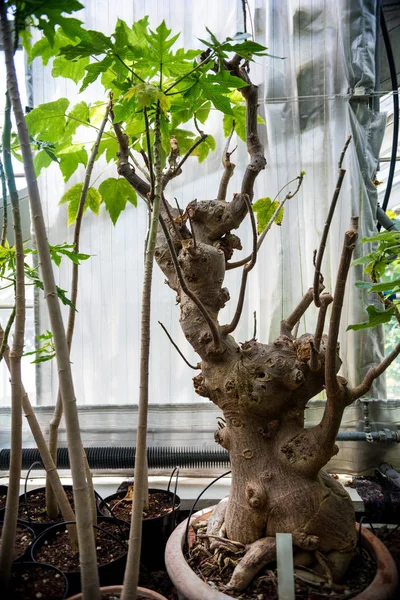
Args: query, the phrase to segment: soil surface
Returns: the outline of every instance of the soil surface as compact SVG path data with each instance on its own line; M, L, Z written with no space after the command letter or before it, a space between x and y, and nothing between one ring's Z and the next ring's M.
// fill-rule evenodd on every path
M162 595L169 600L178 600L178 596L177 592L170 579L166 571L162 571L146 572L142 570L140 574L139 585L144 588L155 591Z
M324 582L316 582L312 584L305 581L298 576L295 577L295 600L347 600L355 597L370 584L376 574L376 565L365 550L360 548L350 564L346 578L342 583L343 588L334 590ZM188 563L197 575L212 587L229 595L223 588L229 581L238 560L243 556L244 551L237 548L219 553L220 561L216 560L215 555L206 550L203 543L196 541L195 545L191 548ZM238 600L278 600L277 577L277 571L274 565L269 565L262 570L245 591L240 594L236 593L234 597Z
M143 520L159 517L169 513L172 511L172 500L169 494L161 492L151 493L149 497L149 511L143 511ZM127 493L127 499L125 493L121 493L118 498L111 500L105 500L110 507L113 515L122 520L130 522L131 520L132 506L132 494ZM106 514L103 508L102 510L103 514Z
M65 572L75 572L79 571L79 552L74 552L71 547L67 530L63 529L54 533L53 535L44 541L40 548L35 549L35 560L39 562L43 562L54 566ZM125 524L121 523L120 525L110 522L105 522L98 525L103 531L96 530L96 544L98 564L100 566L106 564L115 560L127 552L127 541L129 534L129 527Z
M40 490L28 492L27 497L27 505L25 502L24 496L21 495L18 516L18 518L29 522L30 520L35 523L58 522L63 520L61 513L55 520L50 521L47 516L46 508L45 489ZM74 511L73 494L72 490L66 490L66 495L71 505Z
M30 531L21 525L18 524L17 527L16 536L13 553L13 559L15 559L22 556L30 545L34 542L34 537ZM2 532L3 524L0 522L0 539Z
M64 577L59 573L43 565L39 565L36 567L28 570L23 564L19 565L14 565L11 580L11 591L10 598L13 600L59 600L64 599L66 582Z

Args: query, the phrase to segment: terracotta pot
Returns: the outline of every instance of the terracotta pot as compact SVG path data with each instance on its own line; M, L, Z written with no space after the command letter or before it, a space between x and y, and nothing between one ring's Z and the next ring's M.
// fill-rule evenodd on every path
M182 551L187 523L186 519L173 532L167 543L165 561L167 570L170 578L178 591L179 600L225 600L232 600L232 596L227 595L212 588L197 576L187 563ZM390 553L383 543L369 531L362 528L362 544L377 563L377 572L375 578L365 590L356 596L353 600L391 600L394 596L398 582L398 578L396 565ZM201 518L205 520L210 516L214 507L210 507L198 512L193 515L191 521Z
M138 587L137 590L140 595L138 599L142 598L152 600L168 600L163 596L156 592L144 588ZM101 592L108 593L108 594L122 592L122 588L121 584L116 586L109 586L101 588ZM82 594L80 593L75 595L68 598L67 600L82 600Z

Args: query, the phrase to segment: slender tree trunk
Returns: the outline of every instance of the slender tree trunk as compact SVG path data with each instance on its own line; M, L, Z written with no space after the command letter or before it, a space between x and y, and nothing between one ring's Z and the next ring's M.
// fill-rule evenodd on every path
M45 292L55 346L66 425L69 452L73 483L80 555L82 588L84 600L100 600L100 595L94 532L91 521L90 504L82 454L82 448L77 409L69 357L69 352L55 283L37 182L30 145L29 135L24 116L19 93L13 57L13 47L5 2L0 0L1 30L7 70L7 86L16 121L28 190L32 220L35 233Z
M75 226L73 243L75 255L79 253L80 233L87 195L90 185L90 181L95 161L103 133L108 120L111 107L108 105L87 165L84 182L79 202ZM52 458L55 464L57 464L58 432L59 426L63 412L63 404L60 388L57 395L57 400L55 410L49 426L49 447ZM59 507L58 506L50 482L46 478L46 507L49 518L54 519L57 517ZM71 302L76 308L78 293L79 264L73 263L72 271L71 294ZM74 330L76 311L70 307L68 315L68 321L66 335L69 352L70 354ZM90 475L87 479L92 504L95 503L92 475ZM85 456L85 460L86 474L89 467ZM97 509L95 512L96 518L94 525L97 521Z
M6 113L3 140L4 148L5 168L12 209L13 228L16 252L16 269L15 302L16 315L12 349L10 353L11 393L11 448L9 478L9 485L6 503L6 510L2 533L0 551L0 585L3 589L7 587L9 581L12 564L18 514L22 451L22 407L21 400L22 394L21 361L24 346L25 324L25 293L24 270L24 251L22 235L18 193L16 187L11 158L10 142L11 136L11 110L9 97L7 93L6 100Z
M135 600L139 576L140 554L141 548L143 505L146 486L146 469L147 462L146 447L149 379L150 330L151 292L154 257L162 191L161 146L160 119L160 109L158 105L156 114L154 148L155 184L151 225L145 256L144 275L141 315L140 370L140 383L139 404L134 481L134 491L128 557L121 600Z
M8 219L7 202L7 193L6 180L3 165L3 163L0 159L0 176L2 189L3 209L3 221L2 228L0 245L3 247L7 238ZM4 139L3 141L3 153L4 151ZM3 129L3 137L4 135L4 127Z
M51 456L44 437L28 396L22 384L21 390L22 394L22 407L41 457L47 476L51 484L63 517L64 521L75 521L75 516L67 497L63 486ZM78 541L75 525L69 525L68 528L71 544L74 549L78 550ZM4 359L10 371L10 362L9 349L7 345L4 352ZM0 340L4 334L3 330L0 325Z

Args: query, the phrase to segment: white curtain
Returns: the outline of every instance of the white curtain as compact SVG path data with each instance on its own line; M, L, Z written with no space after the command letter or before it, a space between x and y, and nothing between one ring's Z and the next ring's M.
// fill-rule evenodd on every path
M249 0L256 41L266 44L270 53L285 59L266 57L251 65L252 80L260 86L260 112L266 120L266 129L262 128L268 164L256 181L256 197L275 196L280 187L304 170L307 174L300 193L287 204L282 227L273 226L260 253L256 269L251 273L242 320L235 335L240 342L252 337L254 310L257 314L258 340L266 342L277 336L280 320L289 314L313 281L313 250L317 249L337 177L337 162L348 134L355 137L345 160L346 175L323 266L326 288L331 291L345 231L352 215L360 215L360 237L374 233L375 191L371 182L385 119L371 112L366 101L350 101L350 92L356 88L368 94L374 88L374 2L370 0ZM103 208L99 216L85 215L81 237L81 250L93 256L81 266L77 321L71 357L78 404L133 404L138 400L140 310L146 213L143 203L136 208L129 205L114 227ZM164 19L173 32L182 32L178 43L187 47L201 47L197 39L206 37L205 25L221 39L244 30L242 0L180 0L131 0L87 0L80 16L86 27L112 34L118 16L129 23L148 14L154 28ZM198 360L180 332L174 294L164 285L163 276L156 267L153 287L150 381L150 403L185 403L199 400L192 389L192 372L181 360L157 323L162 321L191 363ZM343 371L354 384L362 372L381 357L379 335L345 333L346 325L364 320L363 299L352 283L363 274L352 272L344 305L341 339ZM168 197L176 197L182 207L192 200L215 198L221 171L221 157L225 142L220 130L221 118L214 114L206 128L217 140L217 151L201 166L194 157L186 163L183 175L170 183ZM82 169L65 186L56 167L51 167L39 177L50 242L71 242L73 232L67 227L66 208L57 204L67 187L82 180ZM35 106L65 96L72 102L102 100L101 87L94 84L80 96L72 81L52 78L51 66L43 67L37 59L33 65L33 95ZM55 402L57 385L56 366L53 361L40 366L37 404L49 405ZM227 273L226 282L232 299L221 314L221 322L228 322L235 309L241 269ZM241 141L232 159L237 165L228 193L238 191L248 155ZM116 173L99 160L93 176L97 184ZM71 266L63 263L56 275L61 287L69 290ZM249 222L245 222L239 232L246 256L252 246ZM312 307L301 322L300 333L314 330L316 313ZM40 296L37 331L44 332L47 326L44 301ZM251 31L249 16L246 27Z

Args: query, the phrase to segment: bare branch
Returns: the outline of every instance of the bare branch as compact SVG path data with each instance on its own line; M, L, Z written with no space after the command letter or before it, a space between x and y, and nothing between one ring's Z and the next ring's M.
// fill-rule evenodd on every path
M327 309L330 303L332 303L333 299L331 295L326 293L320 297L321 303L321 307L319 311L318 317L317 324L314 336L314 343L316 351L319 352L326 317Z
M336 365L337 345L340 322L346 283L351 260L357 237L358 218L353 216L350 230L345 233L343 248L337 276L332 308L325 359L325 382L328 401L330 397L335 398L340 394L340 388L336 374Z
M129 137L121 131L120 123L113 122L114 129L119 144L118 161L117 169L119 174L123 176L138 193L142 196L147 197L150 192L150 188L149 184L137 175L134 167L129 162L130 151L129 150ZM112 118L115 119L111 110L111 112Z
M296 178L298 181L297 189L293 192L289 192L278 206L272 216L268 224L264 230L261 234L258 239L257 246L257 250L259 250L263 241L271 228L276 218L281 210L284 206L287 200L292 199L298 192L302 184L304 178L304 174L302 173ZM251 256L245 258L233 263L226 263L226 270L230 270L244 265L250 260ZM279 191L277 196L279 195Z
M233 134L235 130L235 121L233 121L231 130L226 142L223 154L222 161L222 165L224 168L224 170L219 187L217 198L219 200L225 200L227 191L228 184L233 174L235 168L234 164L230 162L230 158L233 153L237 147L231 152L229 152L229 147Z
M129 152L129 156L137 169L142 172L142 173L146 178L149 182L150 180L150 176L148 172L144 169L136 159L132 152L130 150ZM146 158L147 160L147 155ZM146 165L146 160L145 163Z
M285 335L291 337L291 333L293 329L300 320L308 308L311 304L313 299L313 291L311 287L303 297L299 304L296 307L289 317L281 322L281 326L280 331L281 335Z
M174 246L172 242L170 234L164 220L160 214L159 221L160 223L169 248L177 277L182 290L192 301L197 307L203 316L209 327L213 338L215 348L219 350L220 344L220 335L216 324L211 317L203 304L188 287L182 273L178 260Z
M351 401L348 403L351 403L364 395L369 391L375 379L384 373L384 372L397 357L400 353L400 342L389 355L378 365L369 369L365 376L363 380L359 385L355 387L350 389Z
M148 167L150 179L150 184L151 188L150 193L150 199L151 201L154 194L155 180L153 168L153 162L151 146L150 135L149 121L146 107L144 107L143 110L145 124L146 134L147 153L148 161Z
M11 313L6 325L2 339L0 350L0 362L2 359L5 351L8 345L8 341L9 335L12 325L13 325L16 314L16 309L15 304L14 306Z
M158 321L158 322L163 329L171 343L175 348L186 364L191 368L195 370L201 369L199 365L195 366L190 363L185 357L177 345L173 340L169 333L165 327L162 322Z
M182 166L194 151L208 136L207 134L203 134L189 149L177 165L172 169L170 167L163 177L163 190L169 182L169 181L179 175L182 171Z
M257 232L254 214L250 200L248 195L244 194L244 198L250 217L252 227L253 239L253 249L250 262L245 265L243 269L242 278L237 307L233 319L229 325L223 326L222 330L224 334L232 333L236 328L239 322L243 307L244 300L248 275L256 263L257 255Z
M332 220L340 193L346 170L342 169L342 163L347 149L352 138L353 137L349 136L343 149L339 162L339 175L337 181L336 186L329 210L326 222L324 228L315 262L314 287L314 302L317 307L321 306L319 295L319 283L321 279L321 273L320 271L329 231Z
M316 350L315 345L313 341L310 341L310 359L308 363L309 367L312 372L314 372L318 371L320 367L319 352Z

